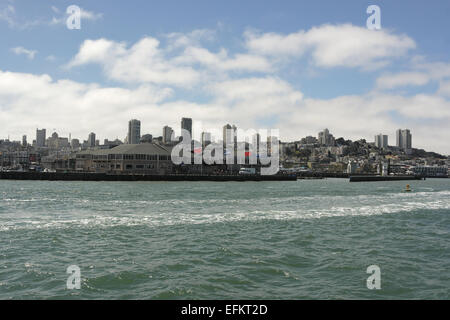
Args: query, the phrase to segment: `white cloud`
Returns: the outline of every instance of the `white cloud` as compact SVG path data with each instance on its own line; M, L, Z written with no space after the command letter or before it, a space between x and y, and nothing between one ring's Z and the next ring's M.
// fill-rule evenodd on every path
M220 128L227 123L233 123L243 129L256 128L280 129L281 138L286 141L298 139L307 135L316 135L319 130L328 127L335 136L353 139L365 138L371 141L374 134L381 132L389 135L391 144L395 143L395 130L399 128L410 128L413 135L413 147L450 154L448 123L450 119L450 101L443 97L421 94L410 97L388 94L371 94L359 96L343 96L330 99L318 99L304 98L302 93L287 82L277 77L259 77L215 82L204 88L212 95L210 101L203 103L182 100L168 101L175 91L168 88L160 88L149 85L141 85L133 89L100 86L95 84L84 84L68 80L53 81L48 75L36 75L0 71L0 129L15 135L19 139L22 133L34 137L36 127L55 128L61 134L67 136L69 132L75 137L86 140L88 132L95 131L100 138L123 138L126 134L127 121L133 117L142 120L142 132L160 135L163 126L167 124L178 130L180 118L186 116L202 122L205 128ZM260 121L272 123L263 126ZM398 115L391 115L394 110Z
M9 27L22 30L26 29L30 29L34 27L41 26L65 25L68 15L67 13L61 11L55 6L50 7L53 12L56 16L54 16L50 19L46 18L33 19L25 21L16 15L16 11L14 5L9 4L0 9L0 21L5 21ZM103 18L103 13L97 13L90 11L81 8L81 20L95 21Z
M22 54L26 55L28 59L33 60L38 51L34 50L30 50L24 48L24 47L18 46L20 47L11 48L11 51L17 55L22 55Z
M251 102L255 107L256 113L272 108L272 113L276 113L280 107L279 105L267 106L270 104L270 100L276 97L276 101L277 103L281 102L280 98L282 97L289 105L293 105L302 100L303 96L301 92L297 91L287 82L275 77L267 77L263 78L248 78L226 81L213 84L208 88L214 93L218 100L224 103L243 103L247 106Z
M243 129L266 127L280 130L282 140L295 140L307 135L314 135L327 126L337 137L373 139L373 135L382 132L390 135L390 143L394 144L394 131L399 128L410 128L413 134L413 146L444 153L450 153L448 124L450 120L449 84L444 80L447 72L444 64L427 64L422 60L415 59L412 71L396 74L385 74L377 80L380 88L394 88L403 84L420 85L426 83L430 77L441 80L441 90L436 94L418 94L406 97L398 94L386 94L379 90L368 94L340 96L330 99L312 99L304 96L300 90L277 74L276 64L280 58L299 57L310 52L314 64L323 67L340 66L364 68L375 68L390 62L392 58L406 54L415 43L406 36L397 36L384 31L371 31L349 25L339 26L324 26L285 36L274 34L246 34L249 51L231 54L224 48L213 51L202 47L202 41L213 41L215 33L203 30L194 31L185 35L179 33L167 35L162 45L158 39L147 36L132 44L105 39L85 40L66 67L72 68L93 64L101 66L107 78L127 84L128 89L80 83L68 80L55 81L48 76L0 71L0 128L5 132L34 136L35 127L58 128L61 134L85 139L89 132L94 131L99 137L112 138L125 136L127 121L132 118L139 118L143 124L142 132L158 135L166 124L178 130L180 118L186 116L202 122L205 127L221 128L225 123L233 123ZM194 88L198 94L210 99L202 103L177 98L175 88ZM343 30L349 32L351 40L341 43ZM365 39L366 32L374 33L371 40ZM21 119L19 124L13 119Z
M52 62L56 60L56 57L54 55L50 55L45 58L47 61L48 61Z
M1 9L0 10L0 20L2 20L6 22L9 26L9 27L13 27L16 25L15 18L15 10L14 6L10 5L8 5Z
M441 96L442 95L450 97L450 81L445 81L447 82L441 82L440 85L438 92Z
M286 35L275 33L267 33L261 34L250 31L245 33L247 47L253 52L264 55L280 57L300 57L310 52L315 65L322 67L356 67L369 70L385 66L393 58L404 56L411 49L415 49L415 42L405 35L397 35L385 30L373 31L363 27L354 26L349 24L341 25L324 25L312 28L307 31L302 30Z
M384 74L377 79L377 87L381 89L390 89L407 86L421 86L429 83L433 81L440 81L447 78L450 78L450 63L437 62L429 63L422 57L420 59L416 58L412 60L412 64L410 66L410 71L396 73Z
M210 42L216 39L216 31L209 29L197 29L187 33L176 32L167 34L166 37L169 41L168 49L174 49L182 47L195 46L199 46L202 40Z
M77 54L68 65L69 68L91 63L96 63L102 65L105 73L110 79L127 82L142 83L146 83L167 84L179 86L190 86L196 83L199 77L199 73L192 68L177 66L165 58L164 54L159 47L160 42L156 39L151 37L145 37L129 48L123 43L116 42L105 39L91 40L84 41Z
M151 86L140 86L135 89L127 89L111 87L101 87L95 84L84 84L68 80L55 81L48 75L38 75L0 71L0 126L4 132L19 132L34 137L34 131L36 127L45 127L48 131L55 127L59 133L67 136L70 131L74 137L85 138L89 132L94 131L99 135L105 137L113 137L125 135L126 124L130 117L135 116L144 119L146 127L156 115L163 113L158 104L172 95L173 91L168 88L155 88Z
M223 49L216 54L202 47L188 46L178 54L173 55L174 46L172 41L168 47L161 47L159 39L147 36L129 47L125 43L112 41L107 39L85 40L81 46L79 51L66 67L71 68L93 63L101 65L106 75L111 79L124 82L140 83L166 84L181 87L192 87L201 81L206 82L213 74L223 78L227 71L250 72L270 72L273 68L265 57L247 54L239 54L229 57L227 51ZM193 41L184 39L180 42L176 41L178 47L184 45L191 45ZM177 35L178 39L183 38Z
M86 10L81 8L81 19L84 19L94 21L98 20L103 18L103 13L95 13L91 11Z
M402 72L404 73L391 74L387 74L382 76L377 79L377 88L388 89L395 88L401 86L419 86L427 84L429 82L430 78L428 74L420 72Z
M236 71L259 72L269 72L272 70L272 66L266 58L257 55L243 54L237 54L233 57L230 58L226 50L222 49L219 53L215 54L204 48L196 47L187 47L181 56L177 57L174 61L183 64L195 64L197 63L212 69L220 71Z
M395 145L395 131L399 128L409 128L413 136L413 147L446 154L450 154L450 132L447 127L450 122L450 101L433 95L419 95L408 97L393 95L378 95L348 96L343 96L331 99L305 99L300 108L290 109L280 113L278 124L284 136L289 139L297 139L308 134L315 133L321 128L328 128L337 137L343 137L355 140L361 137L373 142L373 136L380 132L389 135L389 145ZM400 115L392 115L396 112Z

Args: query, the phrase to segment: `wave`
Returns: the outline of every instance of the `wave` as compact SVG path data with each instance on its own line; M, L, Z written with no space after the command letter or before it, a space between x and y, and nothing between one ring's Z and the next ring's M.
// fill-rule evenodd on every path
M450 210L450 198L444 198L425 201L416 197L410 197L410 201L382 203L374 204L372 196L372 204L365 204L361 201L359 205L337 205L321 208L301 208L293 210L266 209L243 211L242 208L236 207L237 211L212 213L159 212L136 214L130 214L118 216L106 215L96 215L86 216L86 212L72 212L71 216L83 215L83 217L71 219L59 219L53 220L48 216L41 220L16 220L0 224L0 232L20 230L55 229L78 228L107 228L121 226L144 226L153 227L179 225L220 223L242 221L275 220L316 219L331 217L347 217L368 216L427 210ZM399 196L408 200L408 196Z

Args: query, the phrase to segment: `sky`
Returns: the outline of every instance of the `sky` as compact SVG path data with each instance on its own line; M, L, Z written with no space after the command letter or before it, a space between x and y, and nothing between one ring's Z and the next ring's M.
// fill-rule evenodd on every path
M374 140L374 135L381 133L389 135L389 145L395 145L395 131L400 128L411 130L413 147L450 155L450 31L450 1L324 1L197 0L191 1L98 0L94 1L0 0L0 139L21 140L23 134L27 134L29 142L35 138L36 128L47 128L47 136L56 131L58 135L86 140L89 132L95 132L98 139L125 139L129 119L141 119L141 134L160 136L164 125L172 126L179 135L181 117L191 117L194 121L194 137L198 137L201 131L215 131L230 123L242 129L279 129L281 141L294 141L327 128L337 138ZM69 29L66 21L71 19L66 10L71 4L81 8L80 29ZM380 29L368 29L367 20L373 14L366 11L371 4L380 7Z

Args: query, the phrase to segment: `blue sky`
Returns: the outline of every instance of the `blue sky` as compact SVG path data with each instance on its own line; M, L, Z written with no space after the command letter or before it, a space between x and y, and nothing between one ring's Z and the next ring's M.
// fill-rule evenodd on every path
M450 1L300 1L102 1L40 1L0 0L0 36L2 40L0 55L0 137L8 136L18 139L24 134L34 137L35 127L55 128L62 135L71 134L85 140L89 131L95 131L100 138L124 138L127 119L140 118L143 122L143 129L158 136L163 125L168 124L178 129L181 116L191 116L207 127L217 127L229 122L244 128L267 126L279 129L282 140L296 140L308 134L314 135L326 126L337 136L372 139L379 131L390 135L390 145L395 142L394 131L398 126L412 129L414 146L450 154L448 139L450 79L449 51ZM84 11L80 30L69 30L65 25L65 10L70 5L77 5ZM381 30L366 30L367 7L374 3L381 8ZM45 98L25 89L10 93L15 82L45 92ZM24 120L12 126L10 119L20 115ZM91 118L85 114L89 108L93 109Z

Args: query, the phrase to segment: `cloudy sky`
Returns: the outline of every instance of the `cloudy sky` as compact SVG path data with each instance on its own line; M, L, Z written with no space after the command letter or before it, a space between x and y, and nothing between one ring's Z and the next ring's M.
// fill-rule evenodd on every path
M395 129L409 127L413 136L413 146L450 155L450 34L450 1L318 1L202 0L126 1L0 0L0 139L20 140L23 134L27 134L30 140L35 139L35 128L46 128L49 135L55 130L61 135L85 139L92 130L100 140L126 137L128 119L141 119L143 133L161 135L164 124L179 130L181 117L192 117L198 126L205 129L220 128L228 122L244 129L279 129L282 141L293 141L327 128L337 137L372 140L376 133L388 134L390 144L395 144ZM381 9L381 30L369 30L366 25L368 5L377 4ZM81 30L67 29L67 9L71 4L81 7Z

